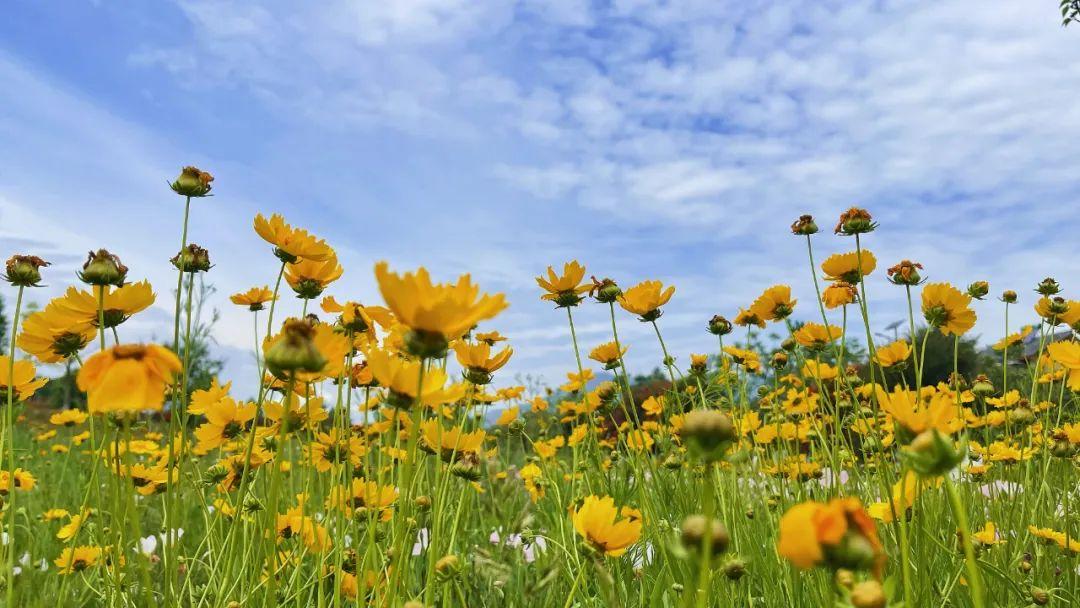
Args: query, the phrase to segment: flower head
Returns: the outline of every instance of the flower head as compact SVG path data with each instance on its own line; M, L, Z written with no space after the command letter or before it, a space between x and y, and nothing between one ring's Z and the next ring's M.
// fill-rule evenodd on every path
M92 413L117 412L131 412L162 409L166 389L172 382L173 376L182 369L181 361L169 350L159 345L125 344L97 353L88 359L79 371L77 378L77 388L87 393L88 410Z
M244 292L239 292L230 296L230 301L234 304L241 306L247 306L250 311L256 311L263 310L266 303L276 299L272 290L266 285L261 287L253 287Z
M877 577L881 575L886 557L874 523L857 498L836 498L825 504L811 501L796 505L787 511L780 521L779 553L801 569L806 569L823 564L835 569L871 570Z
M0 355L0 397L6 397L10 391L14 391L14 397L16 401L25 401L48 382L48 378L35 378L36 368L29 360L16 360L13 364L7 355Z
M841 281L852 284L858 284L862 278L872 273L876 266L876 259L872 252L865 250L831 255L822 263L821 267L826 279L832 281Z
M594 287L590 282L582 282L585 274L585 268L575 260L564 264L562 275L557 275L552 266L547 267L546 276L536 276L536 282L546 293L541 296L542 299L555 302L558 307L576 306L582 299L581 294L588 292Z
M970 295L965 294L947 283L933 283L925 286L922 293L922 310L925 318L930 325L937 328L945 335L962 335L972 328L976 321L976 314L969 306L971 299Z
M341 277L343 273L343 268L338 261L336 254L332 251L322 260L313 260L309 258L303 258L296 262L287 264L285 268L285 279L301 299L312 299L320 295L328 285Z
M182 168L181 174L170 184L171 189L179 195L191 197L204 197L209 195L212 188L212 183L215 179L210 173L203 171L193 166L186 166Z
M294 263L302 259L314 261L321 261L330 257L334 251L323 240L315 237L305 230L294 227L286 223L281 215L275 213L268 219L261 214L257 214L254 220L254 228L258 235L275 247L274 251L276 256L284 262Z
M618 297L618 301L624 310L637 315L644 321L652 321L658 318L662 313L660 307L666 304L675 292L675 286L669 286L665 289L660 281L651 280L642 282L630 288Z
M576 532L594 549L612 557L618 557L624 554L628 548L640 539L642 523L640 517L619 517L620 511L616 508L613 497L607 496L601 497L593 495L585 498L581 506L572 512L572 519Z
M38 256L14 255L6 263L3 279L16 286L25 287L34 287L39 286L41 279L40 268L51 265Z

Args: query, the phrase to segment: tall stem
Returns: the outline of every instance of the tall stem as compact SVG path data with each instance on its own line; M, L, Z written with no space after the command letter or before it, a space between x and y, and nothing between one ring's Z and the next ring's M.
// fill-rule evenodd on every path
M8 522L7 526L9 538L7 552L6 586L6 606L14 606L14 576L16 545L15 523L16 509L15 505L16 493L14 480L15 472L15 453L14 418L13 414L15 389L14 377L16 336L20 319L22 302L25 286L19 285L16 303L9 342L8 363L8 384L6 388L7 398L4 420L5 425L3 439L8 445L8 460L9 474L11 481L8 496Z

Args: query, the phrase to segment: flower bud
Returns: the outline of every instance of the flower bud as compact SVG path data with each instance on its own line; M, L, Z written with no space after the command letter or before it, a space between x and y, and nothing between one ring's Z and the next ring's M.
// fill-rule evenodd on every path
M980 374L975 379L971 389L976 396L985 397L993 394L995 389L989 378L984 374Z
M851 603L854 608L885 608L887 605L887 598L881 584L873 580L858 583L852 588L851 595Z
M1048 604L1051 596L1047 591L1041 588L1032 586L1029 591L1033 603L1040 606Z
M119 257L104 249L100 249L95 252L91 251L78 276L84 282L91 285L100 286L110 285L119 287L123 285L126 279L128 268L121 263Z
M704 551L708 542L711 556L719 555L725 551L730 541L728 532L723 524L717 519L710 520L703 515L690 515L683 520L680 537L682 544L687 550L700 554Z
M981 301L989 292L989 284L985 281L977 281L970 284L967 289L967 294L973 298Z
M445 579L451 578L455 575L460 572L462 564L457 556L452 554L441 557L435 564L435 569L438 574Z
M1017 302L1018 297L1016 292L1012 290L1005 290L1002 294L1001 301L1007 303L1011 304Z
M326 366L326 360L316 347L313 340L315 332L313 326L309 322L293 319L285 322L280 338L265 353L265 362L270 372L280 378L286 378L296 371L312 372L318 372Z
M589 293L600 303L610 303L615 302L620 295L622 295L622 291L613 279L607 278L598 281L594 275L592 278L593 285L590 289Z
M948 436L935 429L930 429L919 434L904 451L904 455L917 473L925 477L941 476L947 473L957 466L963 459L963 455L966 449L959 449Z
M708 324L708 330L715 335L722 336L731 333L733 327L730 321L728 321L724 316L716 315L711 318Z
M200 170L192 166L187 166L182 169L181 173L170 186L173 191L182 196L197 197L204 197L208 195L212 188L211 183L214 179L211 174Z
M1007 416L1009 422L1014 425L1021 427L1025 427L1031 424L1035 421L1035 414L1030 408L1024 405L1021 405L1008 411Z
M913 286L920 284L922 278L918 271L924 269L921 264L908 260L904 260L899 263L887 269L888 280L897 285Z
M1040 294L1047 297L1055 295L1061 292L1061 287L1055 279L1049 277L1040 282L1035 291Z
M699 456L709 461L714 461L722 457L729 443L736 438L733 422L730 417L719 410L707 409L700 409L692 411L685 415L681 436Z
M426 495L421 495L414 498L414 503L417 508L421 510L426 510L430 509L432 505L432 501L430 497Z
M730 580L740 580L747 572L746 562L739 558L733 558L725 563L722 568L724 575Z
M169 261L181 272L189 273L204 272L209 270L212 266L210 261L209 252L205 249L193 243L188 245Z
M770 364L776 371L783 370L788 365L789 357L787 353L781 350L774 353L772 356Z
M877 227L877 223L873 222L871 214L867 210L855 207L853 207L842 213L834 230L834 233L848 236L871 232Z
M40 268L51 265L38 256L16 255L10 258L6 264L6 272L3 278L14 286L23 287L38 287L41 280Z
M808 214L803 214L791 226L791 230L794 235L809 236L818 232L818 227L814 221L813 216Z

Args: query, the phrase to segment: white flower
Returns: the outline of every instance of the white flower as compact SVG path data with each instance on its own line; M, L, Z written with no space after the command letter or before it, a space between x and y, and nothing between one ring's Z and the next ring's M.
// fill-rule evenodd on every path
M142 554L146 556L150 556L154 554L157 548L158 541L157 536L151 535L144 538L140 539L140 545L139 549Z

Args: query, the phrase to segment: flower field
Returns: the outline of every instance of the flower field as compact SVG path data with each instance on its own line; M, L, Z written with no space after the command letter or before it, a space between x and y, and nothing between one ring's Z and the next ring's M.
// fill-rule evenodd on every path
M816 299L796 302L788 284L763 285L759 298L701 322L703 353L671 352L664 340L664 309L678 304L678 286L651 279L631 286L573 260L538 269L536 296L552 304L549 323L565 331L566 382L559 386L517 386L500 374L513 356L514 337L500 334L500 315L511 303L465 276L443 277L372 261L380 297L369 301L337 288L343 269L331 244L276 215L254 217L253 228L265 248L266 286L229 285L232 303L250 312L251 345L259 367L252 394L243 394L224 376L197 387L192 372L195 283L214 266L188 225L197 200L212 195L214 176L189 166L174 180L176 227L175 285L152 285L105 248L91 252L77 276L59 276L30 250L7 260L4 297L14 305L6 355L0 356L2 526L0 596L6 606L326 606L483 607L487 606L1000 607L1080 605L1080 306L1055 279L995 292L985 281L928 282L919 262L875 258L875 242L890 235L864 208L844 210L832 230L821 230L810 215L768 229L806 242L806 259L791 262L792 274L775 280L813 284ZM171 335L161 344L131 342L124 323L164 298L173 310ZM892 342L874 337L874 295L886 289L906 295L908 316ZM46 388L45 370L67 369L84 406L42 412L34 396ZM573 322L582 307L599 307L611 323L605 343L581 342ZM961 347L976 327L993 339L976 369L961 363ZM656 352L657 373L645 384L623 359L629 349ZM71 287L28 315L23 304L43 282ZM621 341L620 328L644 323L656 340ZM818 259L814 250L821 238L839 241L849 252ZM982 327L977 315L991 307L1004 307L1005 326Z

